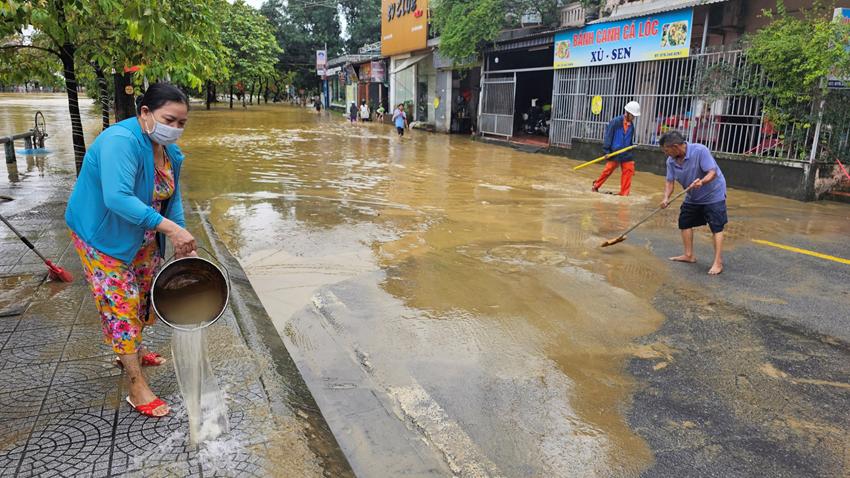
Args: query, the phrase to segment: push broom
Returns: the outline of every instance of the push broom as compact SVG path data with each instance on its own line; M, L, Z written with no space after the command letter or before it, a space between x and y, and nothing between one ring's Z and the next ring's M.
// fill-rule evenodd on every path
M632 145L616 151L607 154L593 160L588 161L572 168L574 171L611 158L620 154L632 150L637 146Z
M665 208L659 207L642 219L620 235L619 237L605 241L600 247L604 248L617 244L626 240L628 234ZM668 202L668 206L691 189L690 186L676 195Z
M26 237L25 237L0 214L0 220L13 231L24 244L31 250L38 255L48 268L49 272L49 277L54 280L58 280L64 282L73 282L73 277L70 272L54 264L43 256Z

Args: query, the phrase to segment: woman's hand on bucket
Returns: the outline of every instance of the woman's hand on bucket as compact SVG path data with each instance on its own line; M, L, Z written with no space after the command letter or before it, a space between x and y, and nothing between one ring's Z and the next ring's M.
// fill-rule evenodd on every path
M176 257L180 258L188 256L196 255L196 243L194 238L189 232L172 221L166 218L157 227L157 231L163 233L168 237L172 244Z

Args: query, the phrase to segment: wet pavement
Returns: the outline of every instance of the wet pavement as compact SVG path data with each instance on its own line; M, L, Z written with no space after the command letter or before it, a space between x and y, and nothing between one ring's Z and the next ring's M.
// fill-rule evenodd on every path
M357 476L843 476L850 474L850 421L843 412L850 403L849 265L762 246L752 240L766 240L850 259L850 208L842 204L796 202L732 189L726 270L720 277L708 278L710 238L706 230L697 234L698 265L672 264L664 258L680 253L674 211L659 215L614 248L597 247L649 212L661 198L664 178L638 173L629 199L588 192L598 168L571 172L576 162L417 130L399 140L387 125L350 125L337 116L269 104L244 111L194 110L182 146L186 153L185 198L212 239L218 256L234 254L262 304L243 309L254 329L247 344L284 340L268 347L282 377L299 372ZM303 456L329 456L326 438ZM616 189L616 174L605 188Z
M10 202L0 202L0 212L33 241L38 249L74 274L75 281L69 285L45 280L45 267L6 228L0 229L0 357L0 476L280 476L352 476L349 468L278 336L262 333L262 328L269 320L237 262L207 229L203 211L187 208L187 222L201 244L213 251L231 272L234 286L230 310L208 330L211 360L226 397L231 433L198 449L188 443L188 421L171 364L144 369L153 390L174 407L171 416L161 419L146 419L123 402L128 390L121 370L112 365L113 353L102 343L100 322L63 220L65 203L73 180L73 161L67 129L61 126L67 111L61 97L0 97L0 127L22 129L34 106L43 111L54 136L46 145L54 151L45 157L18 157L17 171L7 169L8 176L0 178L0 195L16 198ZM145 331L144 344L170 358L170 329L160 324ZM95 122L89 121L87 133L93 138Z

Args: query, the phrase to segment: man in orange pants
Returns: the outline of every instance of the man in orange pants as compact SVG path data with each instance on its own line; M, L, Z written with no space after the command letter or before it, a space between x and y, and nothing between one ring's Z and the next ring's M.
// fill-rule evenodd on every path
M635 101L631 101L626 105L624 114L616 117L611 120L606 128L603 144L603 153L608 154L633 145L634 137L634 119L640 116L640 105ZM627 151L609 159L601 175L593 184L592 191L597 192L604 183L619 165L621 166L621 186L619 196L629 196L631 181L635 171L635 167L632 152Z

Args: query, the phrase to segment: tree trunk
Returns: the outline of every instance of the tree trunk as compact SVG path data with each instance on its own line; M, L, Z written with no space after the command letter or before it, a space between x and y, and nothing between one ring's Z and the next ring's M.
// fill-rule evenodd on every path
M233 109L233 84L231 81L229 86L230 102L230 109Z
M269 93L269 81L270 80L266 79L264 85L264 103L268 105Z
M116 73L113 76L115 100L115 118L116 122L136 116L135 98L134 93L131 73ZM126 91L130 91L129 95Z
M253 104L253 98L254 94L255 82L252 82L251 85L250 89L250 93L248 97L248 104Z
M101 67L96 64L92 64L93 67L96 74L98 89L101 110L102 128L104 131L109 127L110 121L110 109L108 93L107 81L104 73Z
M211 105L213 93L212 81L211 80L207 80L206 85L206 109L209 110L211 109Z
M72 127L72 138L74 153L76 170L77 176L80 173L86 151L85 141L78 100L77 82L74 57L76 46L70 43L66 43L62 45L60 52L60 58L62 63Z

